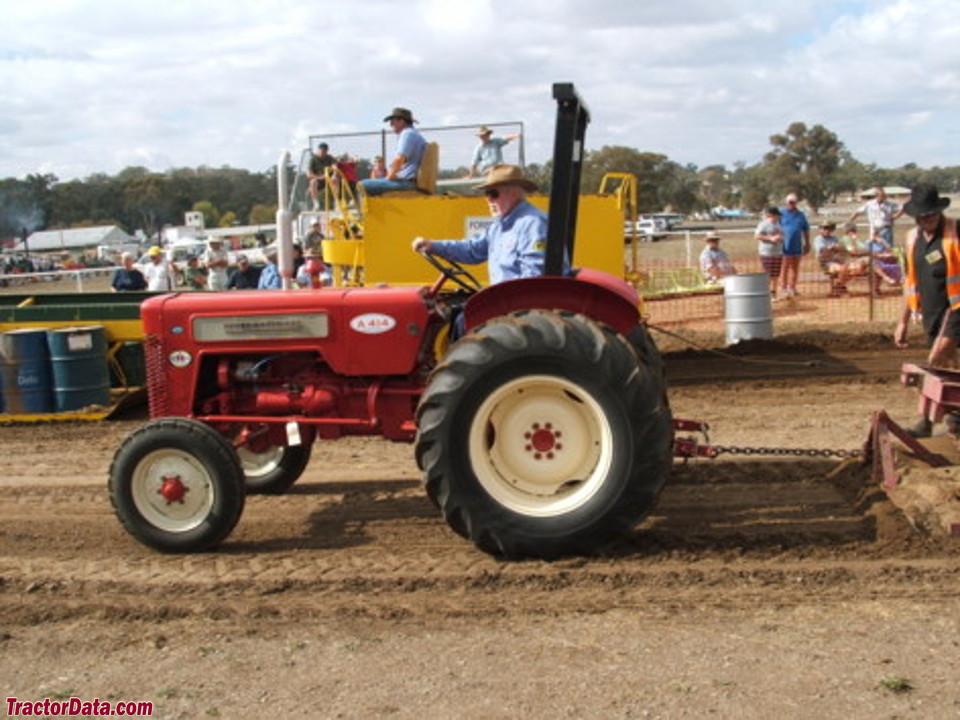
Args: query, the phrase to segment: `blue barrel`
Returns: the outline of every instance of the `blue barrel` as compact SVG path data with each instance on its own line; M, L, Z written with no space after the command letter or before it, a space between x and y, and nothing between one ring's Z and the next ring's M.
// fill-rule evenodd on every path
M54 403L56 412L62 412L82 409L92 405L105 406L110 404L110 379L105 328L98 325L47 330L47 336L51 365Z
M0 383L3 391L5 412L13 414L51 413L54 406L51 385L51 372L46 329L23 329L0 333Z

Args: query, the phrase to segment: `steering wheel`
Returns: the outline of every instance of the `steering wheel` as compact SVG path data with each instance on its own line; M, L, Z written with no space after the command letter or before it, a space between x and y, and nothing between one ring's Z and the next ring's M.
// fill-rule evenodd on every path
M431 294L435 295L439 290L445 280L449 280L463 290L470 294L476 293L483 289L483 285L465 268L458 262L423 251L419 251L420 255L442 275L431 289Z

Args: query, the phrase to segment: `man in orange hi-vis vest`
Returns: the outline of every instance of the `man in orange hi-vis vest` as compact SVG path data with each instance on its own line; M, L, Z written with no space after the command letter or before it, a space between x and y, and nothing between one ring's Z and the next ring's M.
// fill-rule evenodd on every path
M911 320L919 315L930 347L928 362L932 367L957 368L957 349L960 344L960 242L958 238L958 220L944 216L944 211L950 204L950 198L940 197L937 188L931 185L921 185L912 189L910 202L905 203L904 212L915 219L917 225L908 233L905 251L906 269L904 287L905 306L893 337L897 347L907 348L907 332ZM929 419L921 418L910 430L914 435L929 436L933 427Z

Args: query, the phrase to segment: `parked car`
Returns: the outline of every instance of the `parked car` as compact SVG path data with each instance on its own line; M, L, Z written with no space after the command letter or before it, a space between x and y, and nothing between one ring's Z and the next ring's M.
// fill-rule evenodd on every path
M636 235L642 241L648 241L655 242L667 237L669 230L668 226L664 219L651 215L644 215L639 217L636 223ZM625 238L629 239L632 235L629 221L624 224Z

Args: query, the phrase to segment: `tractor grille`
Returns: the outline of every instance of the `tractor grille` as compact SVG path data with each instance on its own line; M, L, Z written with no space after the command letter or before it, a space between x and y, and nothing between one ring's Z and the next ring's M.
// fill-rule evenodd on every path
M153 418L169 416L169 407L168 394L166 390L166 380L164 372L163 345L160 339L153 335L147 335L144 340L144 354L150 416Z

